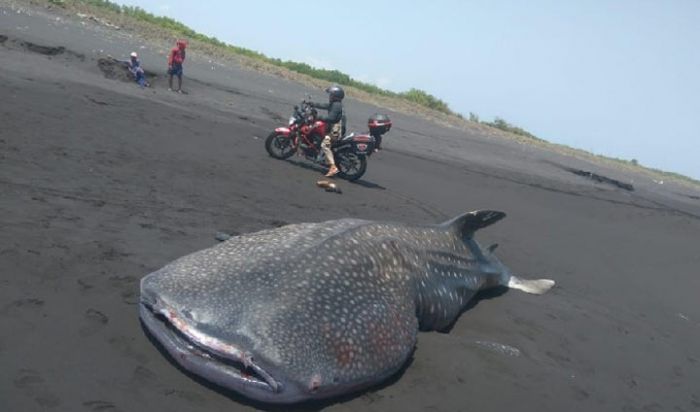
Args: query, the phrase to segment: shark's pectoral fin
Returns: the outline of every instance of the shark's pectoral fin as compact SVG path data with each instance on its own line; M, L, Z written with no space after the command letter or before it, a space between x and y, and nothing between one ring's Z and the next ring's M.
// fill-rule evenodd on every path
M528 279L522 279L512 275L507 285L508 288L520 290L527 293L534 294L543 294L550 290L555 284L555 281L548 279L536 279L532 280Z

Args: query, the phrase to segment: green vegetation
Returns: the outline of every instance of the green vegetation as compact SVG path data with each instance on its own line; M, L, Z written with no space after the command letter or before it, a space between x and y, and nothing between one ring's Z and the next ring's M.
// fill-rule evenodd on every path
M397 97L396 93L380 88L374 85L358 81L352 78L348 75L337 70L319 69L311 66L305 63L301 63L292 61L283 61L278 59L261 56L265 61L298 73L304 74L317 79L324 80L334 83L347 86L351 86L369 93L379 95Z
M523 129L517 126L511 124L501 118L496 117L493 122L480 122L483 124L511 133L531 139L536 140L543 141L543 140Z
M407 100L414 102L418 104L444 113L453 114L445 102L429 94L424 91L413 88L408 91L399 94L399 96Z
M231 45L217 39L197 32L180 22L168 17L154 15L139 7L123 6L108 0L72 0L73 3L82 3L105 9L115 13L131 17L137 20L156 25L171 32L177 36L223 48L234 53L261 61L318 79L346 86L350 86L370 94L398 98L450 115L461 116L451 110L447 103L422 90L412 88L408 91L399 93L384 89L372 84L359 81L337 70L319 69L304 63L271 58L261 53L248 49ZM65 3L65 0L47 0L52 3Z
M510 123L499 117L495 117L494 122L481 121L478 115L470 111L469 116L469 121L485 125L507 132L530 139L538 141L545 142L545 140L540 138L521 128Z

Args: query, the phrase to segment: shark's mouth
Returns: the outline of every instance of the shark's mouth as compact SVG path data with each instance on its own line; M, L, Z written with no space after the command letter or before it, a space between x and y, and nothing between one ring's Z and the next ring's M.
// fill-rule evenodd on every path
M276 380L256 362L252 354L214 337L209 336L194 328L174 310L166 307L158 307L146 302L142 301L140 305L140 316L144 324L149 331L181 366L194 373L227 388L240 391L245 393L251 390L262 390L270 393L280 393L283 386Z

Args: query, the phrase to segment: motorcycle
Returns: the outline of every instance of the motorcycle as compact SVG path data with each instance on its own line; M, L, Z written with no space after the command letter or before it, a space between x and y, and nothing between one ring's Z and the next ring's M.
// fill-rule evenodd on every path
M265 142L265 147L269 155L277 159L287 159L295 153L316 164L326 166L326 159L321 147L322 140L326 134L327 126L325 122L317 119L317 110L311 106L310 102L302 101L301 106L294 106L294 112L290 119L287 127L278 127L268 136ZM331 145L331 149L333 153L336 165L339 170L338 176L353 181L363 176L367 167L367 159L374 151L376 142L375 137L367 134L356 134L352 133L341 137Z

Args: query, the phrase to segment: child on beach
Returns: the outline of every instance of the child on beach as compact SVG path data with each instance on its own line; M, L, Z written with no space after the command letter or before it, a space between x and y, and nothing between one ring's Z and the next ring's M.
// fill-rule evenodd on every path
M145 73L138 58L138 54L135 52L130 53L130 59L127 63L129 71L130 71L141 88L149 86L145 78Z
M178 40L175 46L171 51L168 57L169 90L173 91L173 76L178 76L178 87L175 91L182 94L182 87L183 65L185 58L186 41L182 40Z

